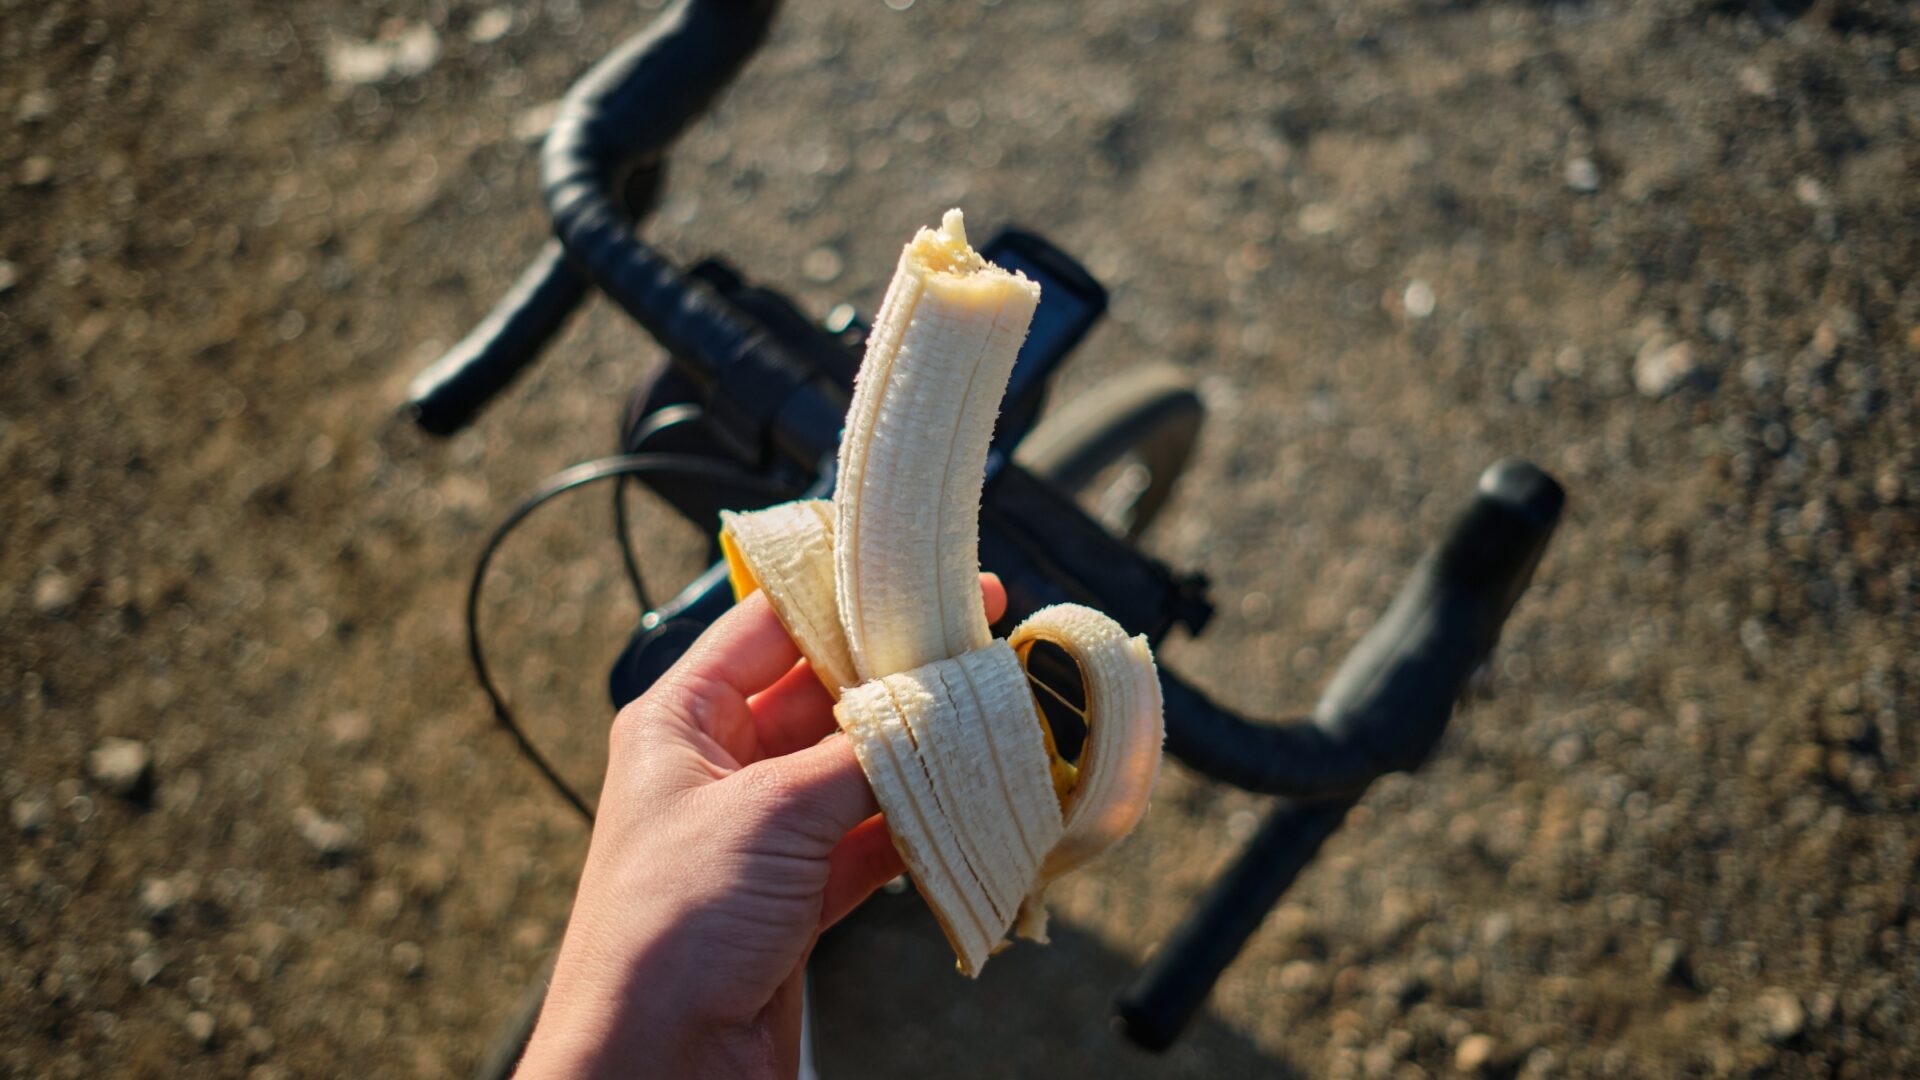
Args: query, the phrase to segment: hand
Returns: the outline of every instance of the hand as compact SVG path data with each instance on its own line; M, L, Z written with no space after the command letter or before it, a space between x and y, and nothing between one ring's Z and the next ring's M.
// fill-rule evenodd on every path
M831 697L804 662L762 594L754 594L716 622L652 689L621 711L611 730L609 763L583 876L542 1013L519 1076L792 1076L797 1072L803 966L820 934L903 868L851 747L835 729ZM996 577L981 576L990 622L1005 612L1006 596Z

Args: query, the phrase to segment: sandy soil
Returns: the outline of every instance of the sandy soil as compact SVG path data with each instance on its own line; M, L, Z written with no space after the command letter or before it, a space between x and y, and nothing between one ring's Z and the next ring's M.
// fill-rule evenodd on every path
M920 905L885 895L823 947L818 970L825 1075L1615 1075L1893 1075L1920 1071L1920 659L1914 555L1920 527L1920 42L1912 7L1887 0L1495 3L916 3L796 3L733 93L687 138L651 236L685 257L715 250L819 312L849 297L870 311L902 237L956 203L976 224L1037 223L1114 289L1113 314L1058 383L1062 397L1149 360L1192 369L1212 409L1195 467L1148 546L1213 578L1222 613L1203 640L1171 644L1164 661L1255 715L1281 716L1309 700L1488 462L1514 452L1539 460L1573 492L1568 520L1510 628L1487 701L1465 712L1427 770L1379 785L1256 938L1188 1039L1163 1059L1133 1053L1106 1030L1106 1001L1235 850L1263 803L1171 766L1143 832L1059 893L1057 944L1002 956L977 985L955 978ZM639 16L628 5L0 0L0 802L0 1072L21 1076L443 1076L468 1071L558 938L585 836L492 727L467 671L458 605L483 531L539 476L609 449L625 392L660 363L656 349L602 306L573 325L540 369L466 436L435 443L393 417L408 377L481 314L542 238L531 142L547 102ZM488 615L511 692L578 782L592 784L604 742L604 671L631 621L601 499L550 513L504 555ZM703 539L649 506L641 523L647 569L666 588L698 571Z

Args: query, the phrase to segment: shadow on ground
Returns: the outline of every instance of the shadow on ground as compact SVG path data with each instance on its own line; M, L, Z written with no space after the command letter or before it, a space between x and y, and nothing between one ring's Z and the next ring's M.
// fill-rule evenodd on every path
M959 976L927 978L927 972L951 970L954 956L925 905L910 891L899 896L881 893L821 942L812 962L818 1065L822 1078L911 1075L927 1079L990 1076L1210 1077L1296 1077L1302 1074L1289 1062L1268 1053L1205 1011L1168 1054L1152 1055L1135 1048L1110 1026L1110 1000L1137 968L1080 928L1054 920L1046 948L1022 942L991 960L976 983Z

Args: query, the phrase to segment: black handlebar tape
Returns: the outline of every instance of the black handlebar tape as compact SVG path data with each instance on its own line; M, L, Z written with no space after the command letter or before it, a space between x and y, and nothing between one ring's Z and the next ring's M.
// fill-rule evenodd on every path
M465 426L532 361L585 298L591 284L566 261L560 243L549 240L514 285L473 330L415 378L409 389L406 409L420 427L434 435L451 435Z
M1115 1022L1129 1039L1146 1050L1161 1051L1171 1045L1204 1002L1212 988L1277 901L1354 804L1350 798L1324 802L1283 801L1271 811L1238 860L1212 886L1147 963L1143 971L1115 1000Z
M680 0L640 33L629 39L593 67L567 93L541 150L541 184L556 236L576 264L673 354L698 351L714 335L704 323L731 310L717 289L684 273L634 235L614 197L623 176L639 163L658 158L736 74L763 38L775 5L765 0ZM705 386L714 381L711 371L687 372ZM750 334L749 323L735 317L737 334Z
M1203 774L1249 791L1298 798L1319 798L1360 791L1379 773L1374 758L1364 750L1340 739L1307 719L1268 724L1249 720L1221 706L1165 668L1159 671L1166 725L1165 751Z
M763 39L775 7L771 0L682 0L598 64L567 93L541 154L542 185L555 232L572 262L660 343L685 373L708 390L715 434L729 441L730 452L754 461L762 449L748 440L764 430L795 388L811 377L811 368L707 283L685 273L636 237L620 211L613 193L631 170L658 157L734 76Z
M625 40L577 81L565 95L542 151L542 182L550 197L556 181L565 181L580 164L602 171L597 184L603 194L617 190L623 174L662 155L687 126L704 113L763 41L778 4L773 0L679 0L639 33Z
M1315 709L1314 725L1372 759L1377 773L1417 768L1437 742L1468 679L1489 655L1515 602L1527 586L1556 525L1566 497L1559 484L1531 463L1510 459L1490 466L1480 477L1474 497L1439 544L1416 569L1377 624L1358 643L1329 682Z

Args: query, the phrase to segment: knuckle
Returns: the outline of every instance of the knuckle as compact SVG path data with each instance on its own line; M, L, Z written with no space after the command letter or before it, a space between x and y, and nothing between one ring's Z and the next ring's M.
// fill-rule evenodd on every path
M743 821L754 825L764 826L776 823L788 814L800 793L792 778L776 759L757 763L734 774L738 787Z
M657 708L648 695L643 695L621 708L610 727L608 748L610 759L618 759L638 750L648 741L650 734L657 726Z
M676 718L693 731L712 731L716 718L716 705L723 687L708 678L696 675L676 680L672 684L672 692L666 696L669 708Z
M776 759L760 763L764 767L747 771L760 773L753 778L755 808L751 819L758 828L775 830L796 841L811 841L836 838L840 828L835 824L834 798L820 776L800 768L791 759Z

